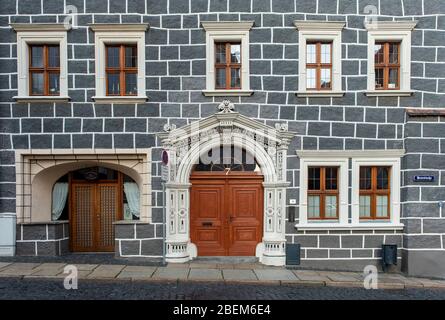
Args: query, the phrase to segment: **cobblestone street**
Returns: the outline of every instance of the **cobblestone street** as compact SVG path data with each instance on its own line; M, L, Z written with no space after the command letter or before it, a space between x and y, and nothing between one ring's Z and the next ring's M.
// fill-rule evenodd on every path
M262 285L232 284L201 282L161 282L94 280L79 280L77 291L64 289L62 279L32 279L0 278L0 299L89 299L102 299L175 300L273 300L277 299L284 300L300 300L325 299L346 300L350 299L367 300L398 300L427 299L441 300L445 299L445 290L435 289L374 290L368 290L356 288L318 287Z

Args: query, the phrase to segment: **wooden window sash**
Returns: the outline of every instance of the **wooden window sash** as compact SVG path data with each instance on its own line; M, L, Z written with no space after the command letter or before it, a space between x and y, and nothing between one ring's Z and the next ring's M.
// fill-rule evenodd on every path
M320 200L320 204L319 206L320 210L320 214L318 218L308 217L308 220L338 220L339 216L339 179L338 175L339 167L334 167L337 171L337 189L334 190L326 189L326 167L308 167L311 168L320 168L320 190L307 190L307 196L319 196ZM336 210L336 217L326 217L325 207L326 203L326 196L336 196L336 201L337 205Z
M332 72L333 64L333 42L324 42L318 41L320 42L308 42L307 45L316 45L316 63L308 63L306 60L306 69L316 69L316 87L314 88L307 87L307 82L306 84L307 90L327 91L332 90L332 86L333 76ZM321 63L321 44L330 44L330 63ZM321 88L321 69L330 69L330 87L326 88Z
M375 69L379 69L383 70L383 88L379 88L375 87L376 90L400 90L401 63L400 62L401 55L400 48L401 48L400 43L396 42L377 42L376 45L382 45L384 54L383 55L383 63L375 63ZM395 88L388 88L389 82L389 69L397 69L398 78ZM398 63L389 63L389 49L390 45L397 45L398 51L398 57L397 59Z
M127 67L125 63L126 58L126 54L125 49L129 47L132 48L137 48L137 46L129 45L107 45L106 48L107 49L111 47L119 47L119 67L108 67L108 50L105 50L106 57L105 70L105 74L106 96L136 96L138 93L132 94L126 94L126 82L125 77L127 73L134 74L138 73L138 67ZM118 94L110 94L108 90L108 74L119 74L120 89ZM136 54L136 59L140 59L139 58Z
M222 43L217 41L215 44L215 87L218 89L224 89L228 90L237 89L242 89L242 80L241 69L242 63L235 63L231 62L231 45L240 45L240 60L242 56L241 49L241 43L234 43L228 42ZM240 69L240 87L231 87L231 73L232 69ZM220 44L224 44L225 48L225 56L226 60L225 63L217 63L216 54L217 56L217 45L222 45ZM225 69L225 87L216 87L216 78L218 69Z
M371 189L359 189L359 196L371 196L370 203L371 206L370 211L370 217L360 217L361 220L388 220L391 214L390 210L391 206L390 205L391 201L390 197L391 193L391 167L386 167L373 166L371 169ZM377 189L377 174L379 168L387 168L388 172L388 189ZM387 207L387 217L377 217L377 196L381 195L386 195L388 200Z
M60 96L60 46L56 45L40 44L41 45L35 44L37 45L29 45L28 48L29 55L28 60L28 65L29 83L28 81L29 89L29 96ZM43 47L43 55L42 59L43 65L42 67L32 67L32 47ZM43 74L43 93L39 94L33 93L32 88L32 75L40 73ZM59 67L49 67L49 47L59 47ZM51 94L49 88L49 78L50 74L58 74L59 78L59 93Z

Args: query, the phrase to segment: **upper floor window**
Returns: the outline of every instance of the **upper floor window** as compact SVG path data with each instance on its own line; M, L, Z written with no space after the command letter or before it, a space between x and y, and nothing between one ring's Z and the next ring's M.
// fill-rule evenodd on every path
M215 43L215 83L217 89L241 89L241 44L239 43L221 42L223 43Z
M250 90L249 59L249 33L254 21L249 21L231 22L201 22L206 32L206 87L202 94L208 96L247 96L254 92Z
M298 30L299 38L299 85L297 95L302 97L315 96L322 96L339 97L343 96L341 75L342 65L342 52L341 47L342 29L346 26L344 22L299 21L298 21L293 21Z
M137 62L138 58L137 53L137 46L131 45L106 45L106 68L107 96L116 96L137 95L137 74L138 76Z
M29 45L29 56L30 58L29 63L30 95L45 96L56 95L60 95L60 50L59 45Z
M375 77L375 90L398 90L400 87L400 42L377 42L374 47Z
M45 24L34 23L30 24L11 24L11 26L17 33L17 48L18 94L13 98L19 102L24 102L43 101L47 102L60 101L68 101L67 52L67 29L65 25L61 24Z
M109 102L116 103L141 103L147 100L146 92L145 65L145 33L148 28L148 24L92 24L91 27L95 34L95 55L96 59L95 68L96 93L93 98L95 102L105 103Z
M308 167L308 177L307 212L309 220L317 220L338 219L339 204L339 187L338 183L339 177L338 178L339 167Z
M417 22L415 21L380 21L366 24L368 32L368 79L366 96L408 96L412 94L411 87L411 33Z
M306 70L307 90L332 90L332 42L319 42L313 42L307 43L306 48Z
M370 166L361 166L359 176L360 181L359 210L360 219L389 219L390 215L390 167Z

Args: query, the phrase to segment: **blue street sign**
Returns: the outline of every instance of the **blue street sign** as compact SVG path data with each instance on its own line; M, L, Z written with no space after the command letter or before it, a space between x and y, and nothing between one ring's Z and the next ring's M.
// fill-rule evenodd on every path
M434 182L435 178L434 176L430 175L420 175L418 176L414 176L414 181L417 182Z

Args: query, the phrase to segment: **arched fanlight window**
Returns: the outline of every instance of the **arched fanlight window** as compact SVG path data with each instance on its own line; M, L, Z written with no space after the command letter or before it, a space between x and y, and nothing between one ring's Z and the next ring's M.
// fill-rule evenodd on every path
M225 146L209 150L200 156L199 163L194 166L194 171L203 172L218 172L230 170L230 171L243 172L260 172L260 169L253 156L248 153L243 149L237 148L233 146Z

